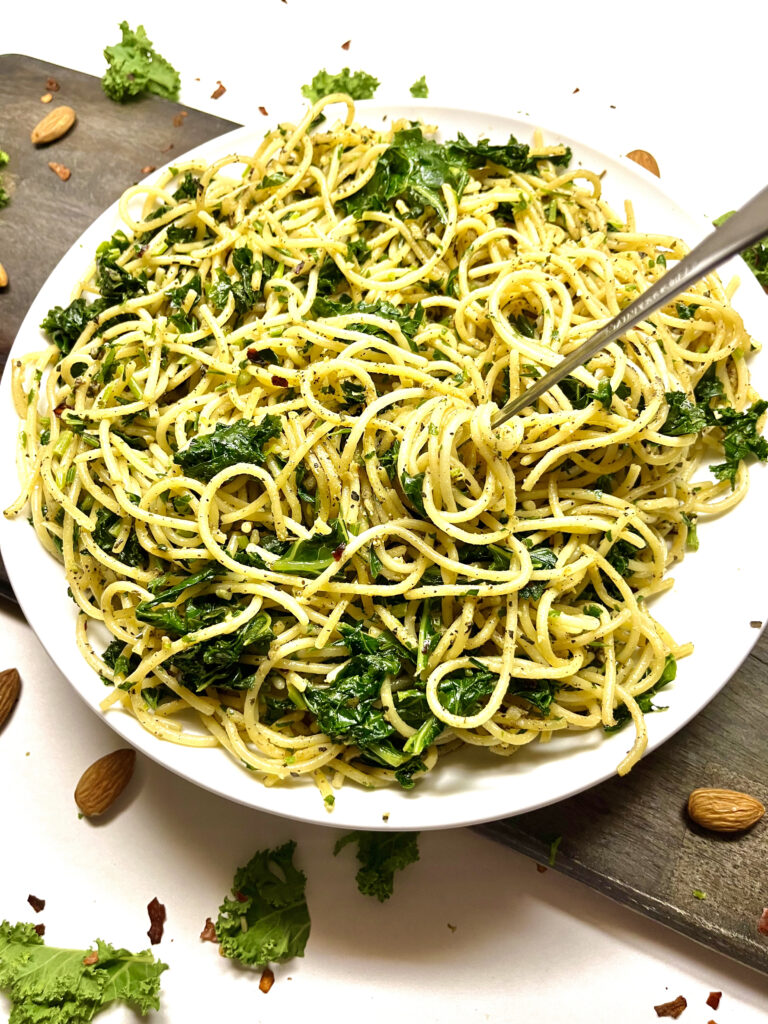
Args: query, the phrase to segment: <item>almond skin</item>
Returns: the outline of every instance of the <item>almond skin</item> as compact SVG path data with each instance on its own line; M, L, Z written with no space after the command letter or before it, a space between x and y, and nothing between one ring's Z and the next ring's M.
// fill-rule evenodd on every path
M75 123L76 117L75 111L70 106L61 106L53 109L38 123L32 131L30 137L33 144L38 145L43 145L57 140L67 133Z
M644 150L634 150L626 154L627 157L635 162L658 177L660 177L660 171L656 159L648 152Z
M126 787L132 776L135 764L135 750L128 748L121 748L101 758L88 767L81 777L75 790L75 800L82 814L88 817L93 817L104 813Z
M20 677L18 672L14 667L0 672L0 727L2 727L19 697L20 691Z
M690 794L688 802L688 813L692 820L703 828L718 832L738 832L750 828L762 818L765 812L765 807L759 800L745 793L726 789L698 788Z

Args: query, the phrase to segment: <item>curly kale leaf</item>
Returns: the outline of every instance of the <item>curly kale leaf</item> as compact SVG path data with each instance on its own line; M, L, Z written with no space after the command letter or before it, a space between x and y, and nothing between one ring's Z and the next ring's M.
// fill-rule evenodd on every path
M196 437L185 448L174 454L174 462L182 467L186 474L202 481L208 481L222 470L239 463L264 464L266 457L264 446L282 433L279 417L267 413L257 425L243 418L227 426L218 424L214 432Z
M676 678L677 665L674 656L670 654L666 656L663 670L659 679L655 684L635 699L641 711L646 714L656 711L666 710L666 707L657 706L653 702L653 697L663 688ZM609 734L619 731L631 721L631 715L626 705L623 704L614 709L614 719L616 724L612 726L604 726L604 731Z
M442 222L447 222L447 211L442 191L443 186L449 186L459 199L469 179L466 158L463 153L453 154L449 148L425 137L418 126L395 132L392 143L380 157L373 175L363 188L345 200L346 211L358 218L367 210L385 210L397 200L402 199L413 217L419 217L428 206L434 209Z
M145 554L139 542L135 529L131 529L128 539L119 552L114 550L117 538L122 526L122 519L104 507L100 507L97 512L96 522L92 535L95 543L105 551L124 564L134 567L145 565Z
M760 461L768 461L768 441L758 433L757 426L758 421L768 408L768 402L762 400L753 404L749 409L739 413L729 407L715 411L715 422L724 432L722 444L726 459L724 463L709 466L717 480L729 480L733 489L735 486L735 478L741 460L752 456Z
M360 866L356 876L357 885L361 894L376 897L381 903L392 897L395 872L419 860L418 840L419 832L379 832L368 831L347 833L334 844L334 856L350 843L357 843L357 858Z
M149 950L134 954L124 949L117 949L98 939L93 950L64 949L46 946L31 924L11 924L5 920L0 926L0 987L6 991L11 1001L10 1024L85 1024L110 1003L120 1001L130 1004L140 1015L159 1008L160 975L168 966L156 960ZM92 956L97 957L93 963L83 963Z
M410 94L416 98L428 98L429 90L424 74L410 86Z
M263 652L274 637L271 627L271 617L265 612L260 612L233 633L225 634L191 645L173 656L168 662L179 674L180 681L188 688L200 694L209 687L232 689L248 689L252 684L253 666L241 662L242 654ZM186 611L178 624L180 630L187 631L187 627L200 628L216 621L216 607L209 598L187 603Z
M548 160L558 166L567 166L570 162L572 155L570 148L566 148L563 153L544 157L530 155L530 148L527 144L519 143L512 134L506 144L498 145L491 144L487 138L472 144L463 134L459 133L458 138L445 146L450 155L456 161L463 160L466 168L475 169L491 164L499 165L516 172L536 172L540 160Z
M134 33L125 20L119 24L122 35L121 42L105 48L104 54L109 66L102 79L103 89L109 98L118 102L124 102L145 92L151 93L173 100L178 99L180 84L179 74L168 61L156 52L143 27L139 25Z
M237 869L234 878L231 897L227 897L221 905L216 925L216 934L223 954L248 966L264 966L271 962L281 963L295 956L303 956L311 925L305 894L306 875L294 866L292 858L297 844L291 841L278 848L258 851L245 866Z
M88 305L83 297L74 300L66 307L56 306L49 310L40 327L65 356L69 353L88 324L111 304L103 300L98 300Z
M329 74L325 68L316 74L309 85L303 85L301 91L304 96L314 103L326 96L336 93L344 93L356 100L369 99L373 97L380 83L375 77L363 71L358 71L351 73L348 67L335 75Z
M333 300L323 296L317 296L312 305L312 315L323 317L344 316L355 314L363 314L377 316L397 323L402 333L410 342L423 324L425 320L425 310L421 304L398 307L385 300L368 303L362 302L356 303L349 301L347 296L343 296L338 300ZM351 323L347 326L352 330L388 339L388 335L377 326L369 323Z
M452 714L459 716L469 716L479 712L485 700L492 692L498 680L497 676L478 662L473 662L474 667L458 670L443 678L438 685L438 698L442 707ZM417 728L417 732L408 739L403 748L406 753L416 756L434 742L444 729L446 725L430 713L423 689L398 691L398 711L407 723Z

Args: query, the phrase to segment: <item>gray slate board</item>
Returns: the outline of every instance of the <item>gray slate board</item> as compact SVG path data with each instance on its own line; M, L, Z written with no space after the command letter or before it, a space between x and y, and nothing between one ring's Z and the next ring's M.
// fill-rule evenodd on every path
M732 838L715 836L692 827L685 814L687 794L700 785L743 789L768 803L768 717L766 683L768 676L768 635L764 637L725 690L684 730L647 758L625 779L616 778L559 804L505 821L479 826L477 831L547 864L551 839L562 835L555 868L711 947L768 973L768 938L757 933L757 921L768 900L768 822L762 821L749 835ZM141 176L141 167L162 162L236 125L191 109L180 128L173 125L173 117L186 107L153 97L122 107L108 101L95 78L21 56L0 56L0 146L12 154L8 171L14 190L12 204L0 214L0 259L9 271L10 287L0 294L0 358L6 354L28 307L53 266L92 219ZM47 108L39 103L49 75L62 85L54 100L74 107L80 120L70 135L45 151L34 151L28 133ZM53 158L73 169L71 179L63 184L46 166ZM707 893L707 900L695 899L693 889Z

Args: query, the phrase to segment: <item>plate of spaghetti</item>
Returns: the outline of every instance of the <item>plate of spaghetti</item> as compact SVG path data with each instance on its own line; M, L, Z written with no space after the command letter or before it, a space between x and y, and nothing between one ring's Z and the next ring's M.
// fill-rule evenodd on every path
M89 228L48 279L15 341L0 400L4 445L2 551L12 583L29 621L76 691L134 746L202 787L275 814L347 827L441 828L511 815L555 801L630 768L707 704L751 650L763 612L766 543L754 520L767 489L759 384L768 377L756 337L765 318L765 298L740 261L730 265L742 285L713 274L597 356L508 424L493 430L491 414L626 306L707 231L639 168L561 135L502 117L429 107L381 108L335 94L265 135L244 128L203 146L130 189Z

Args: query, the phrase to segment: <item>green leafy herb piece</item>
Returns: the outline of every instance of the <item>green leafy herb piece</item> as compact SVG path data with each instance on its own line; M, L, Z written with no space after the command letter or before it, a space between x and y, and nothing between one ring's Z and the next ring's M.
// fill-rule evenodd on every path
M0 926L0 987L6 991L11 1001L10 1024L85 1024L109 1004L120 1001L130 1004L140 1015L159 1008L160 975L168 966L155 960L150 950L134 954L124 949L117 949L98 939L93 950L64 949L46 946L31 924L11 924L5 920ZM93 956L97 957L93 963L83 963Z
M704 900L708 897L706 893L699 889L693 889L692 892L693 897L699 900Z
M174 462L182 467L186 474L202 481L208 481L223 469L241 463L262 465L267 458L263 447L271 440L279 436L282 431L279 417L267 413L257 425L243 418L227 426L218 424L214 432L196 437L184 448L174 454Z
M395 677L400 673L402 662L412 656L397 641L385 634L375 638L360 627L341 624L338 629L351 654L349 661L335 674L331 683L323 686L310 685L302 693L308 708L315 715L321 731L346 743L353 743L366 750L391 736L395 730L385 716L380 700L381 687L387 677ZM405 760L395 751L397 763Z
M707 416L705 406L691 402L682 391L665 393L665 397L668 407L668 414L659 432L669 436L679 436L691 433L697 433L705 429L707 425Z
M768 457L768 441L757 432L757 423L768 408L768 402L762 400L755 403L747 410L740 413L729 407L715 411L714 418L716 425L724 431L722 444L726 459L724 463L709 466L717 480L729 480L733 489L740 461L747 458L751 455L760 461L766 461Z
M385 210L398 199L403 199L412 217L419 217L426 207L432 207L444 223L448 218L441 187L448 185L460 197L469 179L466 169L466 157L461 153L455 158L446 147L425 137L418 126L395 132L392 143L380 157L373 175L363 188L345 200L346 211L358 218L367 210Z
M117 537L122 525L122 519L104 507L100 507L97 512L96 524L93 531L93 538L96 544L124 564L135 567L145 565L145 553L139 542L135 529L132 528L127 541L120 552L114 550Z
M462 160L465 167L476 169L492 164L496 164L517 172L536 172L540 160L547 160L558 166L567 166L573 156L569 147L563 153L545 157L530 157L530 148L527 144L519 143L512 134L506 144L498 145L490 144L489 139L482 139L473 144L460 132L455 142L447 143L446 149L453 160Z
M178 671L182 684L200 694L209 687L241 690L251 688L253 676L253 666L240 662L242 655L248 651L263 652L274 638L270 615L265 612L260 612L233 633L225 634L191 645L173 656L168 662ZM201 599L193 611L188 601L185 615L180 624L181 629L198 628L216 621L216 607L209 599ZM206 622L206 615L212 618Z
M574 409L584 409L593 401L599 401L606 409L610 409L613 395L613 391L610 380L606 379L601 380L595 389L591 390L584 384L573 377L566 377L558 385ZM626 397L628 391L620 393L618 389L616 394L620 397Z
M307 539L295 541L270 567L273 571L306 576L314 578L318 576L334 562L340 560L344 548L349 541L350 532L343 520L336 518L328 524L332 531L326 535L318 535Z
M225 898L220 908L215 930L221 951L228 957L249 966L262 967L271 962L281 963L297 956L303 956L311 925L305 894L306 875L292 864L296 843L291 840L278 848L257 851L246 865L236 870L232 887L232 895Z
M402 488L404 493L414 507L422 517L426 517L426 514L423 499L423 485L425 474L423 473L412 475L404 469L400 477Z
M168 61L156 52L143 27L139 25L134 33L125 20L119 25L122 35L121 42L105 48L104 55L110 65L102 79L103 89L109 98L118 102L124 102L145 92L151 93L173 100L178 99L180 84L179 74Z
M6 207L10 201L10 196L6 189L2 186L2 180L0 177L0 209ZM8 164L10 158L8 153L1 149L0 150L0 167L3 167Z
M356 100L369 99L373 97L380 83L375 77L363 71L357 71L352 73L348 67L334 75L330 74L324 69L318 72L312 80L311 84L302 86L301 93L313 103L328 95L336 93L344 93Z
M496 685L498 677L477 661L473 667L458 670L443 678L438 685L438 698L442 707L456 716L469 716L477 713ZM406 741L403 748L405 753L418 757L445 729L445 724L431 714L423 690L408 690L398 692L398 711L409 724L415 726L417 716L424 720L415 733Z
M343 296L337 301L318 295L311 306L313 315L322 317L343 316L358 314L377 316L397 323L406 339L410 342L425 321L425 310L421 304L398 307L385 300L368 303L361 302L357 303L349 301L347 296ZM375 325L368 323L349 323L349 329L378 336L387 339L387 334Z
M682 512L681 517L687 528L686 544L687 550L696 551L699 549L699 540L697 530L697 515L693 514L689 515Z
M410 86L410 92L413 97L418 98L427 98L429 94L429 91L425 76L423 75Z
M758 282L764 289L768 289L768 235L753 245L742 251L741 255L756 278ZM731 217L735 211L729 211L713 221L714 226L718 227Z
M646 714L656 711L666 710L666 708L654 705L653 698L660 690L675 679L677 669L676 660L673 655L667 654L665 664L659 679L653 686L637 697L635 699L641 711ZM631 721L631 716L627 706L623 704L614 709L614 717L616 724L612 726L604 726L604 731L609 734L620 730Z
M334 855L338 854L347 844L357 843L357 858L360 865L356 878L358 889L361 894L376 897L381 903L392 897L395 872L419 860L418 839L419 832L355 832L344 834L334 845Z
M40 327L60 350L63 356L68 354L89 322L96 318L109 304L101 300L97 300L89 305L82 297L72 301L66 308L56 306L49 310Z
M678 318L685 320L689 320L693 319L698 308L698 306L694 304L687 304L678 302L676 305L676 311Z
M418 644L416 668L417 675L421 675L426 671L430 656L437 645L443 632L441 615L438 610L433 611L431 598L427 598L423 605L418 637Z
M413 757L395 771L395 778L400 786L404 789L408 790L413 789L416 783L414 776L426 771L426 766L423 760L419 757Z

